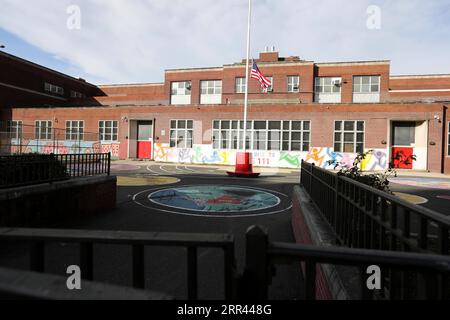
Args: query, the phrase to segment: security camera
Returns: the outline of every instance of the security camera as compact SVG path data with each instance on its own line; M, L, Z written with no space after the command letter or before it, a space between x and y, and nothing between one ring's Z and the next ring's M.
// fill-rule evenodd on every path
M438 115L434 115L434 119L439 121L440 120L440 116Z

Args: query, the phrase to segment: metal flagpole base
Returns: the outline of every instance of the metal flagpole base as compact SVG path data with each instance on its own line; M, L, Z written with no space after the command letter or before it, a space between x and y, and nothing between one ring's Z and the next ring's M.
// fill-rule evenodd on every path
M260 176L260 173L257 173L253 172L252 163L252 157L251 159L252 154L248 152L237 152L236 157L236 163L235 170L234 172L228 171L226 172L230 176L237 177L256 178Z

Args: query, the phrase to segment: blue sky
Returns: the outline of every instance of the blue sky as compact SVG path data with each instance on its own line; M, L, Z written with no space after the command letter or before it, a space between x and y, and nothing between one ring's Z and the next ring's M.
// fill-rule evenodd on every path
M162 82L164 70L170 68L214 66L240 61L245 55L247 0L32 0L0 0L0 43L7 46L5 51L76 77L81 77L96 84L115 83ZM252 56L256 57L265 47L274 45L283 56L296 55L312 61L392 60L392 74L411 74L450 73L450 0L425 1L421 0L323 0L319 1L301 0L253 0L254 6L252 32ZM69 30L66 23L69 15L66 11L70 5L78 5L81 11L81 29ZM371 4L380 7L380 29L367 29L367 9Z

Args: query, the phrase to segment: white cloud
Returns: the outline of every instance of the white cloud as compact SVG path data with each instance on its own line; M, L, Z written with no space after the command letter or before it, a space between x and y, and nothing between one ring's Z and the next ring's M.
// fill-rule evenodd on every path
M213 66L240 61L245 55L247 0L59 0L0 0L0 27L44 51L69 63L68 69L88 75L88 80L115 83L162 81L164 68ZM319 1L273 0L254 0L252 44L252 55L256 56L266 45L275 45L283 55L299 55L303 58L316 61L335 61L381 59L392 59L392 73L402 74L415 73L450 73L449 53L450 49L449 7L446 1L398 0L394 1L328 0ZM380 6L382 15L382 26L380 30L369 30L366 26L366 8L372 4ZM66 8L73 4L81 6L82 30L69 30L66 26L67 15Z

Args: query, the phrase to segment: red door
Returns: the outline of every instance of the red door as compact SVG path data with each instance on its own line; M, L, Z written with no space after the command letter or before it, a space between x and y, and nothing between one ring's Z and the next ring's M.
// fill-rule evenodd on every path
M138 159L151 159L151 142L146 142L138 141L137 144L137 151Z
M413 162L412 158L413 154L413 148L403 147L393 147L392 150L392 156L394 168L405 169L412 169L413 167Z

